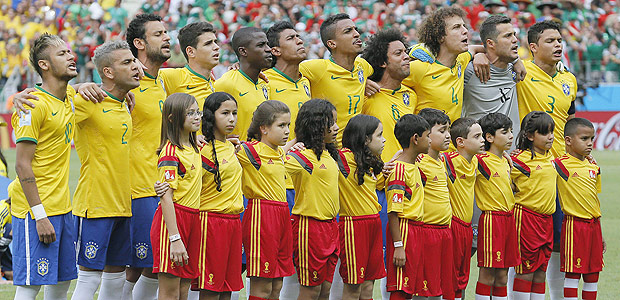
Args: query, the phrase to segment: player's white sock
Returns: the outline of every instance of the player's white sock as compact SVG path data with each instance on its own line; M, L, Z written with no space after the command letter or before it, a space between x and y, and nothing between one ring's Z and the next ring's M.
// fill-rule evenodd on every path
M507 299L510 300L515 300L514 295L514 288L513 286L516 273L514 267L510 267L508 270L507 290Z
M390 299L390 295L391 293L387 291L387 277L383 277L380 281L380 288L381 292L382 300L388 300Z
M580 278L580 274L570 273L566 273L565 275L566 277L564 281L564 298L562 299L569 300L577 300L578 298L578 287Z
M47 300L65 300L67 299L67 295L71 282L70 280L66 280L68 281L63 281L59 282L55 285L49 285L45 286L44 291L44 299Z
M539 282L541 283L534 282L532 285L532 290L530 298L530 300L545 300L545 286L546 286L545 282Z
M150 278L143 275L141 275L135 285L133 291L133 300L154 300L157 298L158 284L158 279L154 278Z
M27 286L25 285L21 285L16 287L16 291L15 295L14 300L35 300L38 293L39 293L41 286L39 285L31 285Z
M344 286L343 280L341 276L340 275L339 271L341 263L340 259L339 259L335 268L332 284L330 291L329 300L341 300L342 298Z
M190 289L188 293L188 300L199 300L200 292L201 291L194 291ZM231 298L232 300L232 297Z
M532 282L518 278L514 278L513 288L512 295L512 300L530 300L530 295L532 291Z
M294 274L290 276L284 277L283 281L283 285L280 294L280 300L295 300L298 298L299 292L299 284L297 276L297 274Z
M548 263L548 267L546 273L546 279L549 290L550 300L560 300L564 299L563 291L564 285L564 272L560 271L560 252L552 252L550 259Z
M236 291L231 293L231 300L239 300L240 296L240 292ZM246 295L249 295L249 290L246 290Z
M476 286L475 296L475 300L490 300L491 298L491 293L492 287L488 285L478 282Z
M76 287L72 296L72 300L76 300L93 299L95 293L99 287L101 281L102 271L89 271L79 270L78 275Z
M126 271L111 273L113 272L103 272L102 276L100 293L99 294L99 298L104 299L119 299L122 295L123 288L125 281L126 275Z
M133 289L136 283L131 281L125 280L123 287L123 290L121 300L133 300Z

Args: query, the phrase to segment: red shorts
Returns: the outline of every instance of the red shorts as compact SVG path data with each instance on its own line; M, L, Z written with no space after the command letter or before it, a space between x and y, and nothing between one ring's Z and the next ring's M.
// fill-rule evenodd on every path
M193 209L174 203L175 212L178 230L189 257L189 265L179 266L174 265L170 257L170 245L168 229L163 219L161 205L158 205L153 218L150 234L151 242L153 249L153 273L167 273L181 278L192 279L198 277L199 273L200 234L199 227L200 222L197 209Z
M253 277L272 278L276 278L289 276L295 273L292 258L292 233L290 215L287 202L282 202L259 199L250 199L242 221L243 233L243 243L246 255L247 276Z
M386 276L383 255L382 243L377 241L382 241L382 234L381 221L379 215L356 216L341 216L339 222L340 258L341 262L340 269L340 273L344 283L353 284L360 284L367 280L374 280L382 278Z
M204 211L200 211L200 224L201 234L199 267L200 273L198 278L192 282L192 290L197 290L202 289L217 292L238 291L243 288L242 276L242 237L240 216L237 214L223 214Z
M309 217L298 215L291 215L293 222L293 234L294 238L293 251L293 255L294 263L296 267L299 281L301 286L317 286L321 284L325 281L332 282L334 273L338 258L339 253L338 232L338 225L335 219L329 220L320 220Z
M545 272L552 252L553 242L553 220L552 215L548 215L535 212L522 206L517 204L514 210L514 218L516 223L521 257L521 264L515 267L516 274L526 274L531 273L539 269Z
M561 271L566 272L585 274L602 271L604 265L603 258L602 234L600 222L600 218L590 219L586 219L565 215L563 220L561 236L560 249Z
M422 222L399 218L400 230L405 252L406 261L404 267L396 267L393 262L394 252L393 240L388 226L386 234L386 254L387 276L387 291L391 292L398 291L402 291L408 294L416 295L419 291L417 287L421 284L416 284L422 277L422 268L420 268L423 258L422 252L424 244L422 228L423 224Z
M483 211L478 222L478 245L477 258L479 267L496 268L507 268L519 265L521 261L519 253L516 227L512 212L494 211Z
M453 249L452 232L448 225L424 224L422 229L423 235L423 245L424 245L422 266L423 272L422 279L417 283L421 283L419 296L429 297L442 296L450 298L454 291L455 278L454 275L454 263L452 259L445 259L453 257Z
M473 234L471 223L466 223L453 215L452 220L451 227L453 238L454 264L456 275L456 282L454 288L456 290L465 290L468 283L470 273L471 257Z

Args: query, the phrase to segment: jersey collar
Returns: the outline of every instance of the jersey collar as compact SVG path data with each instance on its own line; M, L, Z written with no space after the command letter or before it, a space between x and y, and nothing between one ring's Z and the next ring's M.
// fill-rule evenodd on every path
M36 84L35 87L35 89L37 89L42 92L49 95L55 99L59 100L60 101L64 102L65 101L55 96L47 91L41 87L41 84ZM65 95L65 100L66 98L66 93Z
M272 69L279 74L285 78L293 83L297 84L302 78L301 75L299 79L299 80L296 81L294 80L290 77L275 67L272 68Z
M145 71L144 72L145 77L155 80L156 78L156 76L153 76L148 73Z
M258 81L256 82L253 81L245 72L240 69L237 70L247 79L255 85L259 84L258 83Z
M189 65L185 65L185 68L191 72L189 73L191 73L196 76L203 79L204 80L208 82L210 81L210 78L206 78L206 77L196 72L192 69L191 68Z
M105 91L108 96L109 97L117 101L122 103L123 102L125 101L123 100L121 100L117 98L111 94L107 91Z

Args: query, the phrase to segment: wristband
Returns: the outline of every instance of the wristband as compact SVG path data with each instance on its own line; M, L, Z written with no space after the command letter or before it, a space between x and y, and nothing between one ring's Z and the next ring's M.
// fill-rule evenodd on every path
M47 215L45 210L42 204L37 204L39 205L32 206L31 209L33 215L36 221L46 218L47 218Z
M169 235L169 240L171 243L181 239L181 238L180 234L175 234L170 236Z
M394 247L397 248L402 247L404 246L402 241L396 241L394 242L393 243Z

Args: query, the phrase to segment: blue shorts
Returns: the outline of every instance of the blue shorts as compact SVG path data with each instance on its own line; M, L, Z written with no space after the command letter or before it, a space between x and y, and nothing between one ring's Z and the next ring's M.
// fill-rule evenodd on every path
M56 233L56 241L49 244L45 244L39 240L38 234L36 228L36 221L27 215L25 219L13 216L13 255L14 285L53 285L63 281L72 280L77 278L77 267L75 261L76 258L74 220L71 212L65 214L48 217Z
M295 195L296 193L294 189L287 189L286 192L286 197L288 204L290 214L291 212L292 214L292 210L295 203Z
M249 200L244 196L243 197L244 206L244 210L240 215L240 219L243 220L243 216L245 211L245 208L249 207L248 206ZM245 248L242 244L242 264L246 265L246 257Z
M78 257L77 261L78 265L92 269L99 270L103 270L106 265L113 266L127 266L130 262L131 244L128 238L130 235L130 217L115 217L91 218L75 217L77 241L76 247L78 252Z
M159 197L154 196L150 197L137 198L132 200L132 216L130 222L131 257L129 266L137 268L153 268L153 256L150 235L151 226L156 209L160 200Z

